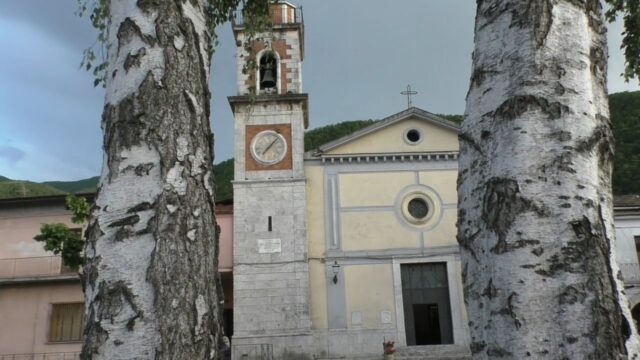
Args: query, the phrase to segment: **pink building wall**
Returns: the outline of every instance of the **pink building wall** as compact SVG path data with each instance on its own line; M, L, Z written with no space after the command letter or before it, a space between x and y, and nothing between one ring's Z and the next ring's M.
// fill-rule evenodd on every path
M0 354L66 353L66 359L75 358L81 347L81 342L53 343L49 342L49 329L52 304L63 303L83 302L83 296L79 279L76 273L69 273L62 268L60 258L45 251L42 244L32 239L39 233L40 226L45 223L64 223L71 227L79 227L70 221L71 215L65 207L63 197L45 197L34 200L24 200L20 201L0 200Z
M38 234L41 224L59 222L72 227L78 227L70 222L71 214L64 206L64 196L27 199L0 199L0 356L10 354L66 353L64 359L77 359L82 342L54 343L49 342L49 332L52 304L84 302L80 281L76 273L70 273L61 267L60 258L44 250L41 243L36 242L33 237ZM216 208L217 220L221 230L220 237L219 269L221 273L225 295L225 308L232 308L233 229L232 204L218 204ZM63 359L52 355L51 359Z

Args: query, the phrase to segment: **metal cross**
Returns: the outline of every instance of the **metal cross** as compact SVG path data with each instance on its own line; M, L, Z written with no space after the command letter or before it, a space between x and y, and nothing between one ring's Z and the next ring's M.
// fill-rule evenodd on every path
M411 97L412 95L416 95L419 92L415 91L412 91L410 85L407 85L407 87L406 91L402 91L401 94L407 96L407 100L408 108L411 108L412 106L412 101Z

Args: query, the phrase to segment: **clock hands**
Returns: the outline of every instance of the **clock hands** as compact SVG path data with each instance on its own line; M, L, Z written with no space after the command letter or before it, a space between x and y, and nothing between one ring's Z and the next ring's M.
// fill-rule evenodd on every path
M277 138L273 140L266 148L262 153L262 155L266 154L266 153L279 139Z

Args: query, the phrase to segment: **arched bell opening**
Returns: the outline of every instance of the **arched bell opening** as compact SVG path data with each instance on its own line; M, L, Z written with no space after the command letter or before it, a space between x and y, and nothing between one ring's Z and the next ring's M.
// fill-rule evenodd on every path
M259 72L258 85L260 92L269 93L276 93L278 88L279 68L279 61L276 53L272 51L264 51L259 58Z

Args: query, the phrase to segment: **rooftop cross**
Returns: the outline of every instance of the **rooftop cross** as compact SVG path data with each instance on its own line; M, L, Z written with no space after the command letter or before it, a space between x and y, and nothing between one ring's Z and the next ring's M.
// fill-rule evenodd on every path
M412 91L410 85L407 85L407 87L406 91L402 91L401 94L407 96L407 100L408 108L411 108L412 106L412 101L411 97L412 95L416 95L419 92L415 91Z

